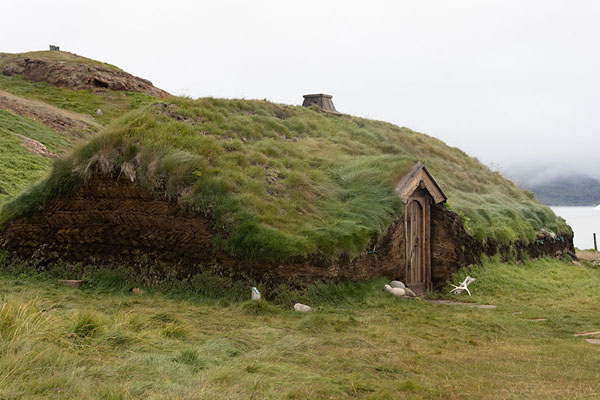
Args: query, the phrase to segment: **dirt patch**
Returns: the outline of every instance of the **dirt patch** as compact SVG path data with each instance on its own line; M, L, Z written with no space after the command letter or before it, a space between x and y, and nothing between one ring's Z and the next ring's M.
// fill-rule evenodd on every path
M75 89L108 89L120 91L138 92L160 98L169 97L168 93L153 86L151 82L145 79L137 77L123 71L113 69L99 65L91 65L80 63L50 60L34 59L27 57L17 58L5 65L2 71L4 75L8 76L24 74L25 79L37 82L44 81L53 86Z
M456 302L445 300L429 300L429 302L435 304L452 305L456 305L463 306L471 308L488 309L495 309L496 307L495 305L485 304L484 305L480 304L468 303L460 302Z
M595 331L593 332L585 332L573 334L573 336L577 337L582 336L587 336L600 335L600 331Z
M19 134L18 136L22 139L25 145L35 154L51 158L57 158L58 155L49 151L46 146L39 142L35 140Z
M576 252L576 256L581 260L591 263L594 265L600 265L600 252L591 250L577 250Z
M45 125L56 131L61 132L68 131L79 137L94 132L102 127L97 123L90 117L64 110L58 108L39 101L25 99L7 92L0 90L0 109L4 109L24 117L32 119Z

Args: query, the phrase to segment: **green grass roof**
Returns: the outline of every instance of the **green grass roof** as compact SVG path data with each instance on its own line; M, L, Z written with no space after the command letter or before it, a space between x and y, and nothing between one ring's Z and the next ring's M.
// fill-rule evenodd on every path
M317 109L275 104L265 101L171 98L128 113L114 122L102 133L76 149L72 155L57 161L49 177L5 205L0 212L0 227L16 217L40 208L49 200L75 187L97 173L121 173L134 179L137 184L177 202L190 213L210 216L226 234L216 239L217 243L238 256L271 259L282 259L319 253L333 258L345 253L355 256L364 252L369 241L384 234L401 213L402 203L394 191L395 185L417 160L423 161L448 196L448 207L461 216L468 230L478 239L493 238L502 245L517 240L532 241L540 228L565 233L571 231L564 221L533 199L533 195L521 189L456 148L450 147L435 138L387 123L344 115L336 116L324 113Z

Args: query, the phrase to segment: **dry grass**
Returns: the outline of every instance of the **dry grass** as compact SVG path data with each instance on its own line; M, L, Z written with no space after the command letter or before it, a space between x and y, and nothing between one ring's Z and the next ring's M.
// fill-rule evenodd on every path
M201 298L190 295L178 298L148 290L142 296L122 291L101 291L89 286L81 290L58 286L54 281L3 274L0 283L3 304L0 309L0 398L223 399L353 399L529 399L600 398L600 383L597 377L600 349L571 334L600 329L600 316L598 312L600 269L541 259L518 266L492 262L467 272L479 279L472 285L473 297L465 300L498 305L495 311L431 304L423 300L396 300L381 290L382 283L353 285L365 295L320 305L314 314L295 314L289 305L268 304L258 307L253 303Z
M592 263L596 262L600 262L600 252L591 250L581 250L577 249L576 254L577 257L581 260Z

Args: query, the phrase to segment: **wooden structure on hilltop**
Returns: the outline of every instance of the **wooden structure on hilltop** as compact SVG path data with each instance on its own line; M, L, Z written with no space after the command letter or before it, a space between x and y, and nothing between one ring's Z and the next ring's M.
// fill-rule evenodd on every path
M404 224L406 257L405 272L405 282L407 286L417 293L421 293L432 288L431 265L431 205L436 205L447 201L446 196L422 162L419 161L400 182L397 186L396 191L405 203Z
M332 95L325 94L319 93L321 94L308 94L303 96L304 100L302 106L307 107L314 105L318 105L323 111L333 114L339 115L340 113L336 110L332 100Z

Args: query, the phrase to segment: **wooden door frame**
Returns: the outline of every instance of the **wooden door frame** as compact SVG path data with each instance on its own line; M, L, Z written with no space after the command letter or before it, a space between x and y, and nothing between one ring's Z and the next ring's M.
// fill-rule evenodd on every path
M411 195L406 203L407 207L404 216L405 250L406 252L405 275L405 279L407 286L413 285L420 286L420 283L410 282L409 268L411 251L411 246L410 239L408 235L408 210L410 205L414 200L421 206L422 212L422 218L421 225L423 230L421 242L418 249L421 253L421 260L424 273L424 290L431 290L432 285L431 280L431 246L430 242L431 234L431 209L432 197L427 191L420 188L422 190L417 190Z

